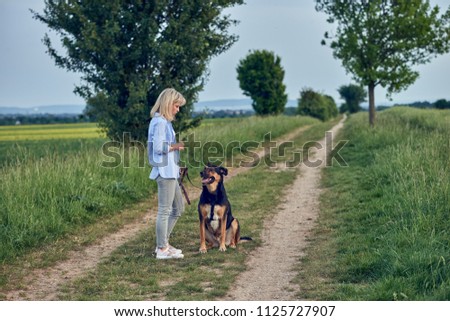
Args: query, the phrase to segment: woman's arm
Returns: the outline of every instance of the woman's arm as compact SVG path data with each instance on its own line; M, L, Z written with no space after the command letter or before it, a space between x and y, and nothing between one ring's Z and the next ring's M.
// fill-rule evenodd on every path
M169 143L166 138L166 124L163 122L158 122L155 126L155 128L153 138L153 149L155 153L159 155L166 154L170 151L170 148Z

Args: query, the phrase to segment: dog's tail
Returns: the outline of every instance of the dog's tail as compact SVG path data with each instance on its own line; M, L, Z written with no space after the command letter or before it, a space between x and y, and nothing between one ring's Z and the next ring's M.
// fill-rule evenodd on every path
M240 237L240 242L252 241L253 239L251 237L243 236L245 237Z

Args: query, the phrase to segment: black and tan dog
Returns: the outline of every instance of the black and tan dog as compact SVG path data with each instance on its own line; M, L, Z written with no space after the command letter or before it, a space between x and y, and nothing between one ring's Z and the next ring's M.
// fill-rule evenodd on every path
M235 248L240 239L240 226L238 220L233 217L230 203L227 196L223 181L228 172L227 168L209 165L205 167L201 173L203 189L199 201L198 208L200 223L200 247L199 252L204 253L208 252L206 242L208 243L208 248L215 247L219 247L219 251L226 251L226 246ZM250 238L241 238L245 240Z

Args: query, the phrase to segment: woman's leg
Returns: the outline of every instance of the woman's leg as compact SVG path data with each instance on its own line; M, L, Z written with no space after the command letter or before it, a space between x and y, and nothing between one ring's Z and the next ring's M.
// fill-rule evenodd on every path
M177 221L184 211L184 204L181 189L177 181L175 180L176 183L174 188L175 192L174 193L174 197L172 205L172 210L168 219L167 240L169 240L170 236Z
M169 217L170 217L175 196L175 187L177 184L177 179L165 179L160 176L159 175L157 179L156 179L158 187L158 210L156 222L156 242L158 248L164 248L167 246L169 233L168 234L169 222Z

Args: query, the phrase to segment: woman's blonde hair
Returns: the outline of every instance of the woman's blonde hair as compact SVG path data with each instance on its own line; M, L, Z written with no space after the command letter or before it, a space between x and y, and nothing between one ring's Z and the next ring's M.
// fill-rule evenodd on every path
M154 117L155 113L159 112L158 113L171 122L174 118L174 115L172 113L172 108L174 104L179 104L180 107L186 104L186 100L181 93L172 88L167 88L161 92L156 102L151 111L151 117Z

